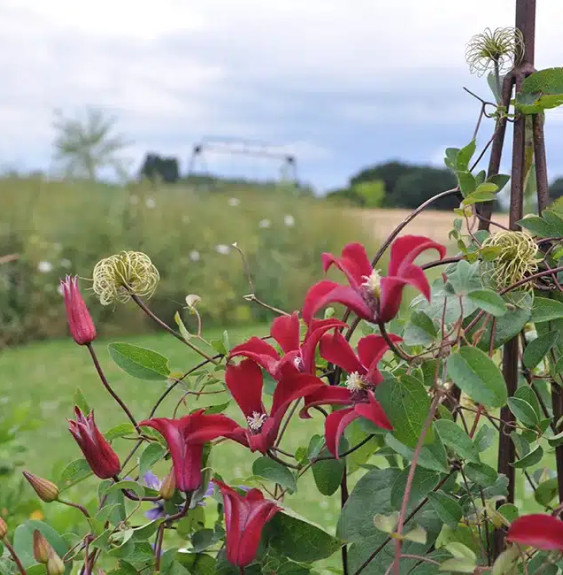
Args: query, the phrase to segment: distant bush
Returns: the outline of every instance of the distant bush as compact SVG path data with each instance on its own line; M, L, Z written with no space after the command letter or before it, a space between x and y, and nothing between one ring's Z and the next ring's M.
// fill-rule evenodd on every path
M58 289L58 277L91 269L99 259L125 249L144 251L151 257L161 274L161 284L150 304L159 314L173 323L173 313L185 305L184 298L189 292L203 296L200 308L209 323L242 323L270 317L271 313L241 298L251 291L238 254L231 246L234 241L246 253L258 295L267 291L270 304L289 310L297 309L308 286L322 275L317 256L323 251L338 252L347 241L363 239L356 222L337 208L312 198L302 198L282 188L265 192L259 190L210 193L179 186L155 186L148 184L134 184L124 188L92 183L48 182L39 179L0 179L0 256L13 253L21 255L16 261L0 264L0 346L42 338L63 336L67 329L61 309L62 301ZM119 306L114 310L97 304L90 306L99 331L108 334L145 328L146 321L133 306Z

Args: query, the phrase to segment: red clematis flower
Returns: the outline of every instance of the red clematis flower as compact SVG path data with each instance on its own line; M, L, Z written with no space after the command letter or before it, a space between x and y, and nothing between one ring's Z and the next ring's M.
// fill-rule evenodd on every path
M327 334L320 340L320 354L328 361L347 371L346 387L332 386L324 386L305 398L305 406L301 412L301 417L310 417L308 412L311 407L318 405L339 405L350 406L329 414L325 421L325 442L331 454L338 458L338 447L342 436L347 426L358 417L364 417L383 429L391 430L392 426L379 402L375 398L373 390L383 379L378 367L378 363L388 349L388 345L383 337L378 335L369 335L359 340L357 356L347 341L338 331L331 335ZM390 334L392 341L402 341L398 336Z
M230 437L230 434L238 428L238 424L226 416L219 414L206 415L202 409L178 419L156 418L145 420L139 423L140 426L148 426L155 429L163 436L167 443L171 453L177 488L182 491L193 491L201 485L202 479L201 467L202 463L203 447L205 443L219 437Z
M88 310L79 289L77 276L72 277L67 275L64 281L60 280L60 286L64 299L68 323L70 332L76 343L80 345L85 345L91 343L96 337L96 330Z
M325 272L334 264L347 276L349 287L327 280L323 280L312 286L306 295L302 315L308 324L318 310L330 303L336 302L345 305L363 319L373 322L387 322L394 318L399 311L403 288L408 284L414 286L428 299L430 298L430 287L423 270L413 262L420 253L429 249L438 250L441 259L445 256L446 247L423 236L408 235L396 239L391 246L390 259L387 276L381 278L377 270L373 270L364 248L361 244L355 243L346 245L339 258L327 253L322 256L323 268Z
M312 393L325 385L319 378L306 374L292 374L283 376L276 386L273 397L272 406L268 413L262 401L263 379L260 367L250 359L245 359L238 365L231 364L227 366L225 378L226 384L234 399L245 416L248 425L247 429L241 427L230 437L246 445L253 451L265 452L274 445L281 422L291 402Z
M271 324L270 335L280 346L284 353L282 357L272 345L257 337L252 337L246 342L234 347L230 353L229 358L244 356L256 362L276 379L280 379L283 374L299 373L300 372L315 375L315 366L314 361L316 347L321 336L329 330L335 328L341 328L347 325L338 319L316 320L310 322L304 341L300 344L300 332L298 315L295 311L292 315L277 317Z
M506 538L509 541L545 550L556 550L563 551L563 521L553 516L545 514L530 514L517 518L510 526Z
M84 456L95 475L102 479L110 478L119 473L121 466L118 456L104 437L99 431L95 423L93 410L85 417L79 407L75 406L76 421L69 420L69 430L75 439L83 453Z
M232 564L239 567L244 567L250 564L256 557L264 525L281 509L273 502L265 499L259 489L252 489L243 496L236 491L219 480L213 479L214 483L219 487L223 498L225 515L226 539L226 552L227 560Z

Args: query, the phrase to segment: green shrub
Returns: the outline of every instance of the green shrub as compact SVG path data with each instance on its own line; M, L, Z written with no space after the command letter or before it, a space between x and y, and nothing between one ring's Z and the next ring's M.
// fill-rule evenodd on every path
M37 179L0 179L0 199L3 207L0 217L0 255L15 253L21 256L16 261L0 264L0 346L41 338L64 336L66 329L61 298L57 290L59 276L91 270L98 260L125 249L146 252L160 271L161 282L150 306L171 322L175 311L185 306L184 297L194 292L203 297L200 308L208 323L237 324L264 318L271 313L241 298L251 291L239 254L231 245L235 241L246 254L258 298L261 294L272 305L289 310L298 308L308 286L322 276L318 256L323 251L338 252L347 241L362 241L362 231L353 216L314 198L302 198L284 190L221 192L198 192L182 186L153 187L148 184L132 184L125 188L90 183L48 182ZM137 331L147 322L134 306L102 307L91 294L89 304L99 332L108 334Z

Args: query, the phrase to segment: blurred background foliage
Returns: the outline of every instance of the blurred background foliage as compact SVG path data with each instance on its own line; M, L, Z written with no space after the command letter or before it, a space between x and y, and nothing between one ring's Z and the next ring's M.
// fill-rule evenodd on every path
M0 180L0 236L1 256L14 255L15 259L0 264L0 345L11 345L37 339L65 336L67 330L57 280L70 272L84 278L81 284L100 334L137 333L153 328L134 306L102 307L87 290L93 267L99 259L123 250L135 250L147 253L160 271L161 283L150 305L158 315L173 323L173 313L185 306L184 296L194 292L202 297L200 309L208 324L235 325L269 319L272 313L242 298L251 291L239 254L231 245L235 241L246 255L254 281L256 294L270 304L289 311L299 308L307 288L322 275L319 255L324 251L338 252L346 242L367 240L356 218L335 206L283 185L265 190L238 188L236 193L192 188L182 185L157 185L146 182L119 187L94 182L48 181L41 178L5 178Z

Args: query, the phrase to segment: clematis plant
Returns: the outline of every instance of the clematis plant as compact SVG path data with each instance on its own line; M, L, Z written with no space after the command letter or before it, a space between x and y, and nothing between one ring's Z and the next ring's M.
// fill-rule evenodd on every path
M25 471L23 487L46 505L47 523L36 519L44 508L33 510L33 518L18 527L0 517L0 572L9 575L128 574L193 575L306 575L329 572L344 575L438 575L445 573L557 575L563 568L563 346L563 208L549 205L543 133L543 109L559 104L563 70L533 71L533 21L521 21L535 3L518 1L518 15L525 52L514 56L504 79L491 77L495 92L490 104L485 99L470 144L446 150L446 164L455 174L459 185L429 199L394 228L372 260L359 242L345 245L340 255L320 255L319 281L304 291L301 312L287 313L254 296L251 300L278 317L251 338L231 348L226 337L219 343L206 336L203 314L196 313L197 332L188 330L179 311L175 318L179 332L146 303L155 292L161 274L146 254L130 251L103 258L93 271L93 290L103 304L137 305L141 313L186 347L186 355L176 354L173 369L163 354L128 343L109 344L110 357L127 376L145 381L126 397L105 370L105 358L94 351L95 328L75 276L61 282L70 333L76 343L87 348L98 380L125 419L112 429L99 430L86 403L90 382L78 371L85 393L76 393L75 417L68 426L85 458L69 462L52 482ZM431 237L401 233L422 211L446 196L460 200L446 246ZM486 204L510 178L498 173L507 120L515 123L510 228L493 218ZM488 173L474 171L478 131L484 117L495 117L491 160ZM523 219L523 191L530 158L534 158L539 214ZM65 521L54 514L59 505L71 506L74 516L61 535L54 529ZM321 277L334 266L347 277L346 285ZM156 394L150 413L137 414L144 402L131 401ZM344 306L342 317L331 317L324 309L335 302ZM480 54L497 72L500 60L493 54ZM0 514L14 502L0 490ZM383 276L377 266L389 247L389 263ZM0 440L17 436L17 429L1 428ZM420 293L406 308L407 285ZM519 33L511 30L487 35L512 38ZM522 515L522 501L533 513ZM419 256L434 258L420 266Z

